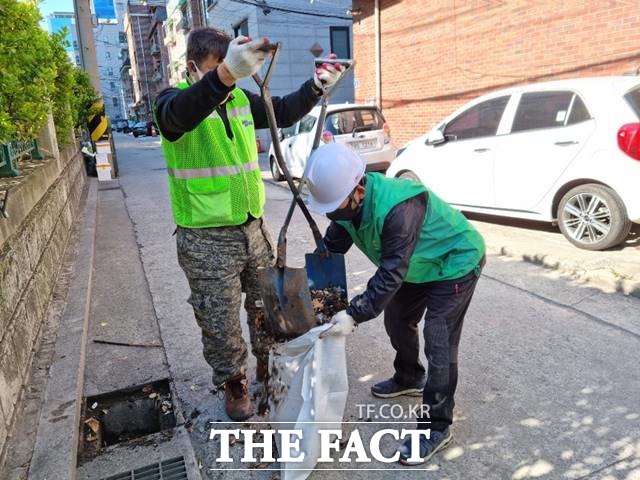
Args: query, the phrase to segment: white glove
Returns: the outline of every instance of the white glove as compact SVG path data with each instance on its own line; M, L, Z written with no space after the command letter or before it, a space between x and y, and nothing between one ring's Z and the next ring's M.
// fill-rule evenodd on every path
M265 39L260 39L253 41L248 37L240 36L230 41L227 53L223 61L229 72L236 80L253 75L261 68L264 63L267 53L256 49L265 43Z
M353 332L357 325L353 317L347 314L346 310L342 310L333 316L330 322L330 327L326 330L320 334L320 338L331 335L341 335L345 336Z
M322 90L335 84L338 80L341 74L342 70L342 65L322 64L324 65L317 67L314 76L314 83L318 89Z

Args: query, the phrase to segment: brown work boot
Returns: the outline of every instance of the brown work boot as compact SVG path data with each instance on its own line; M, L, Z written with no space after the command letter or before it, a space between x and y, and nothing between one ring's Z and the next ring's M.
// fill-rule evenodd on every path
M253 415L253 407L249 395L244 374L242 374L228 380L225 384L225 409L228 416L235 421L244 421Z
M269 380L269 374L268 361L267 359L263 360L259 359L257 360L256 377L257 381L265 383Z

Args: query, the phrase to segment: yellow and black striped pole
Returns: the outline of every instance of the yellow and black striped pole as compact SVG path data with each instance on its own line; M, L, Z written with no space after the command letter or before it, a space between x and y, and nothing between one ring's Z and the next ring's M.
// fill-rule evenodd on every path
M104 104L102 100L97 100L92 106L90 111L95 112L89 116L88 126L92 141L97 141L106 133L108 126L108 122L105 113Z

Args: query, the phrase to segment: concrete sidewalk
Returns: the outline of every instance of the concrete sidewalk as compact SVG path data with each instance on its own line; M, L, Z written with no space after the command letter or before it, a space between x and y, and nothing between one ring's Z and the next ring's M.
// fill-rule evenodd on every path
M48 329L34 367L29 391L41 395L28 397L13 437L6 474L11 480L27 480L76 479L97 480L182 456L188 480L200 480L200 474L179 401L174 394L173 403L176 427L145 437L144 441L133 441L100 448L98 455L82 453L88 448L82 447L85 399L97 395L110 395L132 387L149 385L164 379L171 380L154 307L140 259L140 253L119 180L100 184L94 179L90 181L89 192L80 224L77 245L70 247L66 263L72 265L61 279L69 278L68 292L61 290L52 306L55 325ZM117 421L128 423L138 421L131 409L132 416ZM65 301L64 310L59 316L57 303ZM128 401L125 394L123 400L124 412Z

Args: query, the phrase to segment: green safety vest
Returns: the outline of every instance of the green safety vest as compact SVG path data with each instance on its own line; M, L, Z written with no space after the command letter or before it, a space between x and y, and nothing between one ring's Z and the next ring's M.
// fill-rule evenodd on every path
M176 141L170 141L160 134L168 172L170 196L175 223L180 226L190 228L201 228L239 225L246 222L249 214L256 218L262 217L265 201L265 189L259 166L254 125L249 100L242 90L235 88L232 92L233 98L220 107L225 108L233 135L233 139L228 138L223 121L215 110L193 130L185 133ZM189 84L181 83L177 88L186 89Z
M476 269L485 252L484 239L459 211L451 207L419 182L408 179L389 178L377 173L367 173L366 178L366 191L362 208L362 220L357 230L351 222L337 222L346 229L356 245L375 265L379 267L382 251L381 236L385 219L388 213L399 203L422 193L428 192L428 200L424 222L414 251L410 259L409 268L404 280L410 283L422 283L459 278Z

